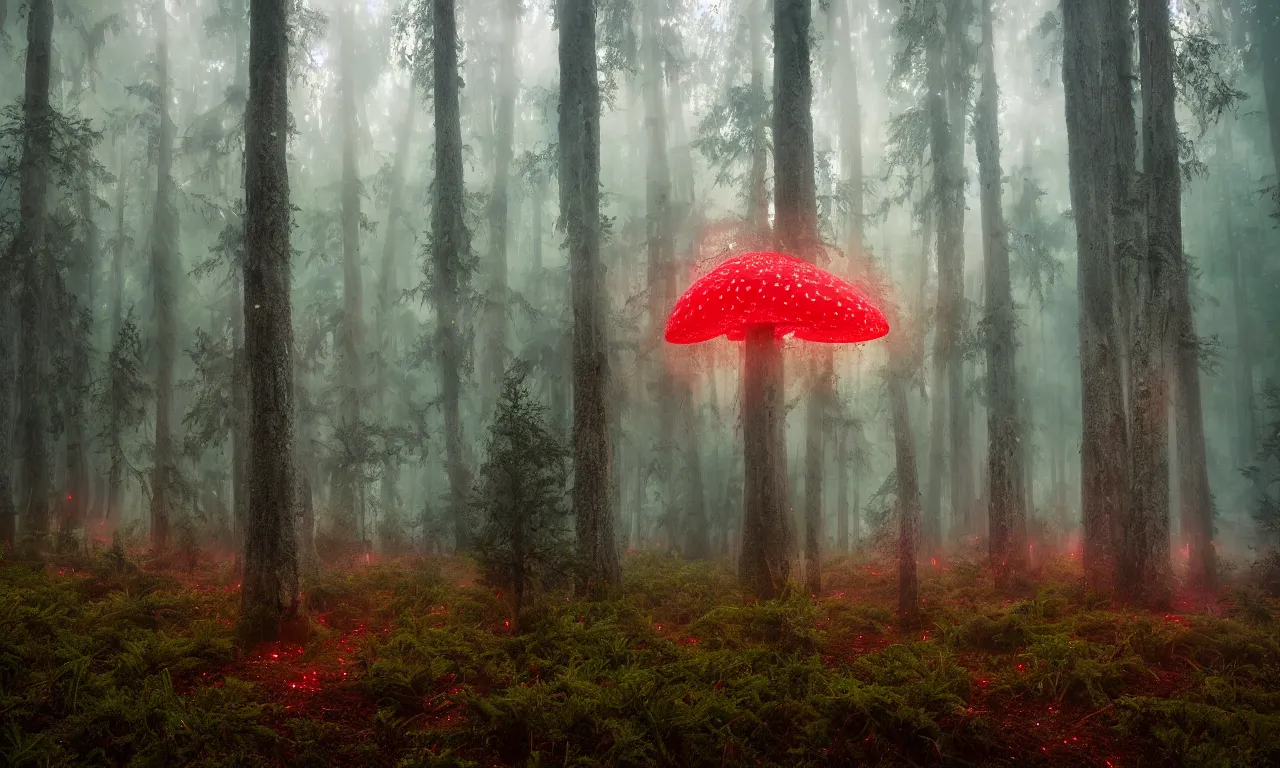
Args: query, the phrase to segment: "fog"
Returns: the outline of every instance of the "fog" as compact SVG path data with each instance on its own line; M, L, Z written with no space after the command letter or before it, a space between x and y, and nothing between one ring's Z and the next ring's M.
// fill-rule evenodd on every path
M575 426L602 434L609 524L618 550L658 550L740 562L744 497L743 342L666 345L661 329L680 291L781 222L775 88L774 10L762 0L705 3L604 0L597 7L600 304L604 429L576 411L575 308L562 162L560 41L550 2L471 0L457 4L462 187L440 177L434 25L439 2L289 0L287 194L292 210L292 409L304 566L453 551L477 526L466 500L484 461L506 370L519 361L554 434L583 457ZM23 106L30 4L8 3L3 23L0 232L5 260L0 378L4 378L0 502L8 543L49 536L58 547L105 548L117 540L239 559L251 505L251 463L269 460L248 434L253 408L245 346L245 108L252 83L249 0L186 0L163 5L123 0L58 0L53 24L45 166L37 245L23 245L23 156L33 150ZM922 0L834 0L813 4L809 32L814 197L822 266L852 283L890 316L890 336L858 345L785 342L785 505L792 579L805 572L808 524L822 553L896 557L903 495L892 408L893 379L901 384L919 479L920 563L988 549L992 311L981 179L982 2L943 35ZM1248 0L1173 4L1172 32L1183 248L1195 336L1178 336L1198 356L1198 426L1178 420L1185 388L1171 386L1157 419L1166 419L1169 553L1176 574L1187 568L1190 522L1207 514L1184 480L1201 427L1215 551L1221 561L1245 566L1275 543L1280 271L1275 254L1280 107L1266 96L1280 37ZM1079 217L1073 214L1061 8L1047 0L992 3L998 186L1010 267L1015 488L1030 565L1055 552L1082 557L1082 448L1090 442L1082 386ZM1138 189L1142 195L1148 77L1133 44ZM937 162L931 95L945 101L943 132L957 149L955 166ZM1114 312L1143 316L1144 296L1116 269ZM959 243L959 288L950 300L939 245ZM834 354L829 398L809 385L826 352ZM1127 409L1136 368L1126 342L1120 353ZM450 197L461 200L461 228L438 209ZM962 207L953 208L939 179L955 179ZM944 66L929 72L934 47Z

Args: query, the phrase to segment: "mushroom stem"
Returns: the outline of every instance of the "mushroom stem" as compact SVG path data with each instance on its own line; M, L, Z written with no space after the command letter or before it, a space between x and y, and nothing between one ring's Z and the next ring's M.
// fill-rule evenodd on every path
M746 327L742 398L744 449L744 499L739 577L758 598L767 599L779 596L788 579L791 528L787 515L786 488L785 416L782 343L775 337L775 328L771 323Z

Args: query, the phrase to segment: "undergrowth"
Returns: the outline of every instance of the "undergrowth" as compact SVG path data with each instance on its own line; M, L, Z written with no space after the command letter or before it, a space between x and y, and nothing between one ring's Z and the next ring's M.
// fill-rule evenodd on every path
M834 560L828 595L758 603L744 596L727 567L649 554L629 558L619 598L587 604L565 594L545 594L526 611L521 633L511 632L509 596L473 582L468 564L453 558L325 573L303 588L310 633L303 645L240 649L232 641L240 595L229 571L198 567L192 575L155 573L110 556L60 566L0 565L0 764L16 766L465 766L1112 765L1248 766L1280 763L1280 628L1275 601L1260 592L1239 589L1205 612L1160 614L1115 610L1077 585L1068 565L1016 596L998 595L983 572L962 562L925 572L921 590L926 630L900 634L892 609L893 572L846 559Z

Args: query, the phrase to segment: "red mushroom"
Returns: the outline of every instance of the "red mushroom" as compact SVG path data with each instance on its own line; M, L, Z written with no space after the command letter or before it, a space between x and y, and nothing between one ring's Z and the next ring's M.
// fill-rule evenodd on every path
M746 341L743 376L744 502L742 526L741 573L754 593L762 599L779 595L787 580L789 533L786 514L784 423L781 340L789 335L805 341L828 343L859 343L883 337L890 331L885 315L844 280L808 262L780 253L750 252L729 259L698 280L677 300L663 334L670 344L693 344L724 336L733 341Z
M857 343L882 338L890 329L884 315L844 280L810 263L785 254L754 251L729 259L695 282L676 302L665 329L665 341L676 344L700 343L723 335L733 341L743 341L750 327L772 326L777 340L791 335L800 340L828 343Z

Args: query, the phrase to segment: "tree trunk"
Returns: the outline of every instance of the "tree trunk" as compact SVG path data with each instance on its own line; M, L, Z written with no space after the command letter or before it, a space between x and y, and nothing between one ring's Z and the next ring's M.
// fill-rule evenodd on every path
M1146 251L1141 201L1137 199L1137 130L1134 106L1133 84L1135 79L1132 69L1133 51L1131 11L1131 0L1110 0L1102 7L1101 70L1100 74L1104 137L1104 158L1110 166L1108 204L1112 219L1113 265L1119 316L1118 336L1122 390L1126 411L1132 421L1130 397L1134 387L1131 381L1131 355L1138 303L1134 300L1137 289L1135 267L1141 260L1138 255Z
M156 338L156 421L153 486L151 500L151 543L158 553L167 549L173 501L172 490L176 470L173 452L171 423L173 406L174 370L177 354L176 316L173 303L178 269L177 261L178 215L174 200L172 173L175 129L169 114L170 93L167 24L168 16L164 0L155 0L154 21L157 31L156 58L160 119L158 146L157 185L151 266Z
M338 12L339 52L339 75L342 179L341 188L341 220L343 259L343 318L339 351L340 422L346 440L353 442L361 424L361 399L363 388L363 293L360 246L360 183L357 152L358 137L356 68L353 12L349 8ZM360 502L359 473L355 467L340 467L334 479L336 511L340 534L347 539L359 539L362 549L370 537Z
M518 89L515 58L518 52L518 32L521 3L517 0L508 0L500 14L500 42L498 48L496 115L494 138L495 164L492 194L488 208L490 285L487 298L485 324L487 332L483 377L487 391L485 401L491 405L497 402L508 355L508 269L510 168L514 151L515 107Z
M895 451L896 501L899 524L898 570L899 574L899 618L904 629L914 629L920 621L920 606L917 568L919 523L921 514L914 441L911 429L906 390L907 372L902 368L905 364L903 350L898 348L897 342L891 341L888 382Z
M114 349L119 340L119 334L124 324L125 240L128 164L126 153L126 142L123 137L119 143L118 174L116 196L116 237L113 247L111 274L111 333L109 341L110 349ZM113 526L121 517L123 509L124 458L123 445L123 417L120 398L112 396L110 400L108 447L109 458L107 502L104 517Z
M611 496L612 451L609 440L606 398L611 388L607 344L607 298L600 255L600 98L596 57L596 7L590 0L563 0L558 9L561 92L559 130L561 205L566 223L573 313L573 448L574 472L573 503L580 563L578 590L595 599L613 590L620 580L620 565L614 529Z
M1017 533L1023 529L1026 511L1022 494L1017 397L1015 317L1013 303L1006 224L1002 210L1002 181L998 119L999 99L994 60L992 0L983 0L981 12L982 43L979 50L981 90L976 107L975 138L979 165L985 273L986 348L988 387L988 505L989 553L997 587L1007 588L1011 580L1025 571L1025 548Z
M812 109L812 90L809 40L811 9L808 3L797 0L775 0L774 139L776 202L776 234L780 249L816 263L825 260L818 237ZM812 595L820 593L820 534L822 523L822 489L823 431L833 375L831 349L825 345L819 347L813 369L809 372L810 390L807 408L805 467L805 537L806 587ZM785 445L778 453L785 458Z
M865 205L863 185L864 177L861 122L862 118L859 92L856 50L858 41L854 26L855 19L847 0L841 1L846 46L843 61L841 97L841 118L842 130L840 141L847 176L851 185L850 212L847 229L846 254L850 261L846 268L849 276L855 276L866 256L864 242L864 229Z
M470 245L464 218L464 179L460 108L460 80L457 44L456 0L432 0L435 26L433 95L436 140L435 151L435 204L432 242L435 298L437 318L437 347L440 357L442 406L444 410L446 457L456 549L465 550L472 543L466 517L466 502L470 481L464 457L463 429L460 409L462 368L464 360L463 342L458 324L466 279L465 274Z
M29 534L37 548L43 544L38 539L49 532L49 471L46 439L47 419L44 393L46 352L43 348L48 266L43 256L47 222L47 193L51 138L48 122L51 118L50 93L52 36L54 20L52 0L32 0L29 6L23 113L24 128L19 197L20 218L14 242L14 261L19 271L19 365L21 414L22 480L23 502L21 506L24 537Z
M90 387L90 351L94 308L94 277L99 248L99 231L93 219L94 191L86 180L76 194L78 212L83 221L83 234L72 260L67 266L66 287L73 308L66 313L67 335L66 342L69 346L70 379L67 384L65 409L63 416L66 437L64 451L66 477L60 527L63 531L76 531L82 528L87 517L91 492L86 404Z
M938 233L939 291L947 291L946 312L938 315L938 321L947 327L945 353L947 376L949 429L950 499L953 519L959 532L972 533L974 523L972 519L974 503L971 434L972 411L967 392L962 335L968 327L968 310L965 302L964 201L964 157L967 92L970 78L966 66L966 3L961 0L950 0L947 10L944 72L948 75L944 106L947 117L945 154L941 155L946 171L938 183L939 205Z
M1157 23L1147 0L1139 0L1143 118L1143 168L1149 182L1146 193L1147 231L1146 252L1135 270L1133 305L1121 315L1132 319L1134 333L1129 348L1131 496L1118 547L1116 591L1125 598L1156 605L1168 599L1169 477L1169 399L1168 382L1171 321L1169 310L1172 258L1181 248L1180 220L1177 224L1176 245L1167 219L1170 203L1175 217L1179 216L1180 180L1177 162L1177 126L1173 111L1172 73L1166 90L1159 68L1173 64L1171 59L1153 59L1172 50L1163 51L1150 25ZM1115 211L1117 254L1132 246L1122 240L1123 213ZM1124 160L1117 161L1115 175L1117 187L1125 183ZM1168 149L1172 148L1172 179L1168 173ZM1104 82L1111 65L1104 53ZM1128 303L1124 285L1121 294L1121 305Z
M232 331L233 354L231 388L231 425L232 545L239 574L243 566L244 527L247 521L249 457L248 428L249 413L247 372L245 352L245 337L242 274L233 269L229 300ZM245 0L235 0L232 9L235 25L236 57L234 77L235 86L247 90L247 59L248 37ZM244 188L246 159L242 154L239 167L239 190Z
M1178 477L1180 481L1181 530L1190 547L1189 581L1193 588L1212 589L1216 569L1213 542L1213 511L1208 476L1199 371L1199 349L1190 297L1190 276L1183 246L1178 127L1175 114L1174 49L1169 5L1163 0L1139 0L1139 22L1142 70L1145 187L1147 194L1148 263L1167 270L1169 314L1163 337L1172 348ZM1134 509L1135 525L1145 526L1144 554L1150 565L1133 575L1140 577L1140 595L1149 602L1161 606L1169 598L1169 517L1167 504L1163 509Z
M1217 174L1222 197L1223 222L1231 287L1231 302L1234 306L1234 315L1236 339L1234 384L1237 434L1232 455L1234 467L1249 466L1256 458L1258 434L1254 387L1254 365L1252 309L1244 275L1246 270L1245 258L1242 254L1234 213L1235 194L1232 174L1236 172L1234 144L1234 121L1229 119L1221 128L1221 144L1222 164Z
M649 371L656 393L657 440L652 458L663 507L658 515L667 529L667 538L673 545L680 541L676 474L675 470L677 401L676 384L670 369L672 362L663 335L666 319L676 300L671 174L668 155L666 103L664 99L663 74L664 51L659 35L661 17L655 6L644 11L644 54L643 88L645 107L645 124L648 153L646 171L646 220L649 341Z
M290 201L287 159L288 119L288 0L250 0L249 89L246 119L246 250L244 267L246 352L250 399L249 430L251 456L240 635L248 642L279 638L281 623L295 616L298 602L298 567L295 533L295 465L291 298Z
M782 346L775 337L772 326L749 328L746 336L741 398L743 415L744 467L744 503L741 530L739 576L748 590L761 600L779 597L788 581L792 540L791 516L788 509L785 443L785 398L783 388L783 363Z
M401 231L404 226L403 195L404 181L417 107L416 90L411 80L405 103L405 115L396 138L396 153L391 177L384 240L384 247L379 274L378 309L376 318L379 349L379 408L383 419L391 419L387 411L392 392L391 371L395 347L391 325L392 313L398 289L396 277L399 265ZM398 467L388 450L382 466L381 498L384 517L393 514L400 505L398 494Z
M838 553L847 554L850 550L849 524L850 520L849 500L848 435L850 429L849 425L841 424L836 437L837 445L836 450L837 502L836 506L837 526L837 535L836 546Z
M769 231L769 209L766 177L768 157L768 145L766 117L767 109L764 81L764 48L762 26L764 19L763 0L752 0L749 6L749 41L751 60L751 92L752 108L751 163L748 186L747 221L755 236L761 236Z
M1063 64L1071 196L1077 235L1082 420L1081 465L1085 577L1090 588L1104 588L1113 583L1116 534L1114 528L1123 518L1126 505L1128 445L1120 366L1110 213L1106 204L1110 170L1106 167L1104 117L1100 96L1101 56L1099 0L1063 0L1064 51Z

